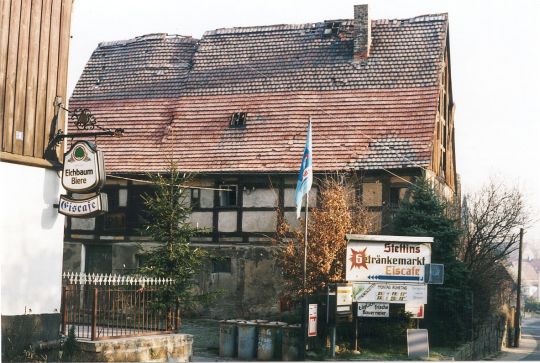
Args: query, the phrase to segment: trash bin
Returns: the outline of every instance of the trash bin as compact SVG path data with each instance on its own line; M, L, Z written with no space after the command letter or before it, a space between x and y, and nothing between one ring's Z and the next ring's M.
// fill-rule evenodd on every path
M238 358L244 360L254 360L257 352L257 323L250 321L241 321L237 323L238 331L238 337L237 341L238 351Z
M277 322L271 322L267 323L258 324L257 360L270 360L281 359L281 353L282 333L281 329L283 325L287 325L285 323Z
M275 322L275 323L278 327L276 335L276 339L274 352L274 356L276 360L281 360L282 358L282 348L283 332L283 328L288 325L287 324L287 323L277 321L279 322Z
M236 353L238 331L237 324L238 320L221 320L219 323L219 356L224 357L235 357Z
M282 359L285 361L295 361L299 359L300 348L301 342L301 328L299 324L289 325L282 328L283 332L282 345Z

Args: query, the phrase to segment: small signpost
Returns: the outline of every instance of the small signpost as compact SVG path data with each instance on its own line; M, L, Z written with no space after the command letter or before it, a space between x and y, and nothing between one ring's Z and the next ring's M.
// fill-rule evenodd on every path
M389 303L358 303L358 309L357 316L362 317L373 317L377 318L384 317L389 317Z
M327 296L328 302L327 301L328 310L327 323L332 326L337 323L348 322L352 320L352 285L347 283L335 283L328 286Z
M406 304L405 305L405 312L409 313L411 314L411 318L416 319L423 319L424 317L424 305L422 304L408 303Z
M316 337L317 335L317 304L309 304L309 308L308 310L309 314L308 319L308 337Z

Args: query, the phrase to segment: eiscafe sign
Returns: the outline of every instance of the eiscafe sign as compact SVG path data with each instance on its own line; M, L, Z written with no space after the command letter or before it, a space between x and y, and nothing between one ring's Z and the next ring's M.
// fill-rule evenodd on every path
M60 195L59 208L59 213L73 217L92 217L107 212L108 208L107 195L99 192L105 183L106 177L104 165L103 153L97 149L94 145L86 141L79 141L73 145L69 151L64 154L64 161L62 179L62 184L67 191L74 193L88 193L95 192L96 194L86 199L74 199L64 195Z
M431 245L433 241L433 237L414 237L367 235L347 235L346 276L346 281L379 282L414 283L425 283L424 271L425 265L431 263Z
M73 145L71 149L64 155L64 162L62 180L62 184L66 190L77 193L83 193L92 191L96 189L100 189L105 183L105 173L103 161L103 154L94 147L89 142L83 141L79 141Z
M96 194L97 195L87 199L83 199L79 200L71 199L64 195L60 195L59 208L59 212L67 216L76 217L82 217L80 216L90 217L95 216L101 214L105 211L107 211L107 207L108 203L107 194L103 193Z

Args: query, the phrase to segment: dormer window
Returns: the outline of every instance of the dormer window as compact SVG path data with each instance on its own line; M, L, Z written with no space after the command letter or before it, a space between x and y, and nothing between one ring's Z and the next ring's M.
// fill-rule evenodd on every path
M230 127L239 128L245 127L246 124L247 114L246 112L235 112L231 117L230 123Z

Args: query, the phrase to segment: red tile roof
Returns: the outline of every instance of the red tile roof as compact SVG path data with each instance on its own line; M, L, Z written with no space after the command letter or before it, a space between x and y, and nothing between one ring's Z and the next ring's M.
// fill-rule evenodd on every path
M325 23L225 29L207 32L198 43L190 38L158 36L137 38L126 42L101 44L94 53L77 86L70 102L70 108L87 107L94 113L100 126L127 129L124 138L98 138L98 144L105 152L107 171L133 173L165 169L168 155L173 155L183 171L210 172L296 172L301 158L308 116L312 116L314 169L318 171L415 167L428 167L430 163L437 107L439 77L447 32L447 18L445 14L402 20L379 20L372 22L372 46L369 59L357 64L352 63L352 21L342 20L339 34L328 37L324 36ZM229 121L233 112L248 112L246 128L229 128ZM133 75L127 85L121 81L129 75ZM163 75L151 73L163 68ZM99 85L92 84L97 77L101 80Z

